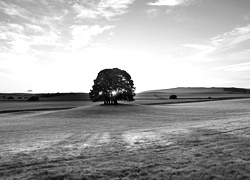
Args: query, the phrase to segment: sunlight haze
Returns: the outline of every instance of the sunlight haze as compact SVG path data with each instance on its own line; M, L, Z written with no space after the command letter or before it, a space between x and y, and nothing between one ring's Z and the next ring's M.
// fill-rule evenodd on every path
M117 68L127 71L134 81L137 92L153 89L163 89L177 87L233 87L250 88L250 0L244 0L116 0L0 0L0 93L17 92L26 92L30 90L34 92L89 92L99 71L106 68Z

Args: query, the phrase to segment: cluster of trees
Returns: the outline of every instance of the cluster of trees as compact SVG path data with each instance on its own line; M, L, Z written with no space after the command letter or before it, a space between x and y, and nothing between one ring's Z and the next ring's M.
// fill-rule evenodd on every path
M18 100L22 100L26 98L27 99L29 97L19 97L21 96L14 98L16 97L11 96L7 97L6 96L2 96L3 99L13 100L17 99Z
M119 99L120 100L127 101L134 101L135 92L134 94L135 89L133 81L130 76L126 71L116 68L112 68L114 69L105 69L99 72L96 79L94 80L94 84L91 89L89 94L90 98L93 102L102 101L106 104L118 104Z
M3 99L12 100L20 100L35 101L39 101L39 97L37 96L24 97L18 96L20 97L8 96L10 97L2 96Z
M173 94L174 95L170 95L169 98L170 99L177 99L177 95Z
M68 93L62 93L56 92L58 93L53 93L41 94L40 98L41 97L47 97L45 98L50 97L55 97L67 95L71 94L69 95L73 95L76 94L72 92Z
M37 96L32 96L28 98L28 101L39 101L39 97Z

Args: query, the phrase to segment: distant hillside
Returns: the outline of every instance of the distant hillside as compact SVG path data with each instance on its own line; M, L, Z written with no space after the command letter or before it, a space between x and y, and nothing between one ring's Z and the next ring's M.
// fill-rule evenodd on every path
M135 95L135 100L164 100L169 99L169 96L174 94L177 95L178 99L182 98L191 99L202 99L211 97L212 98L219 98L242 97L250 97L250 89L238 88L226 88L220 87L222 88L215 87L217 88L191 87L177 87L179 88L165 89L151 90L142 92ZM27 101L28 98L32 96L38 96L40 101L89 101L89 93L42 93L38 94L22 93L0 93L0 101Z
M40 101L87 101L89 100L89 96L88 93L42 93L38 94L22 93L0 93L0 100L11 100L26 101L29 97L34 96L38 96Z
M169 96L173 94L177 95L178 98L205 98L212 97L210 98L230 97L250 97L250 89L236 88L226 88L220 87L222 88L216 87L217 88L211 87L213 88L195 87L179 87L177 88L167 89L153 90L145 91L137 94L135 98L136 99L138 100L143 99L153 100L154 99L165 99L169 98Z

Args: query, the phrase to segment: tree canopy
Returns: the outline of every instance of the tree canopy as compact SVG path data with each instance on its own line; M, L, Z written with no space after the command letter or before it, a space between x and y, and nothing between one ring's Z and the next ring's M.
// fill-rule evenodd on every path
M134 94L135 89L133 81L130 76L126 71L118 69L119 68L115 68L111 69L106 69L102 70L98 73L97 77L94 81L94 85L92 87L89 94L90 98L93 102L102 101L104 101L104 104L118 104L119 99L120 100L127 101L134 101L135 92Z
M173 94L174 95L170 95L169 99L177 99L177 95Z

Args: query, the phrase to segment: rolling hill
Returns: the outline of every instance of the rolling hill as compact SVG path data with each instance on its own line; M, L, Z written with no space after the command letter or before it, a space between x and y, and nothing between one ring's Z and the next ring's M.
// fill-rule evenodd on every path
M236 88L232 88L214 87L210 88L200 87L179 87L177 88L167 89L153 90L145 91L137 94L136 96L136 100L153 100L160 99L165 100L163 99L168 99L170 95L174 94L178 96L178 98L205 98L212 97L210 98L237 97L250 97L250 89Z
M89 100L89 96L88 93L42 93L36 94L32 93L0 93L0 100L5 100L5 101L9 100L13 100L24 101L28 99L29 97L34 96L38 96L40 101L87 101Z
M219 98L233 98L250 97L250 89L236 88L226 88L220 87L222 88L214 87L210 88L200 87L180 87L176 88L168 89L163 89L144 91L136 94L135 99L137 101L144 100L165 100L169 99L169 96L173 94L177 95L178 99L208 99L209 97L214 99ZM38 94L24 93L0 93L0 100L11 101L15 100L22 101L26 100L32 96L38 96L40 101L90 101L88 93L42 93Z

